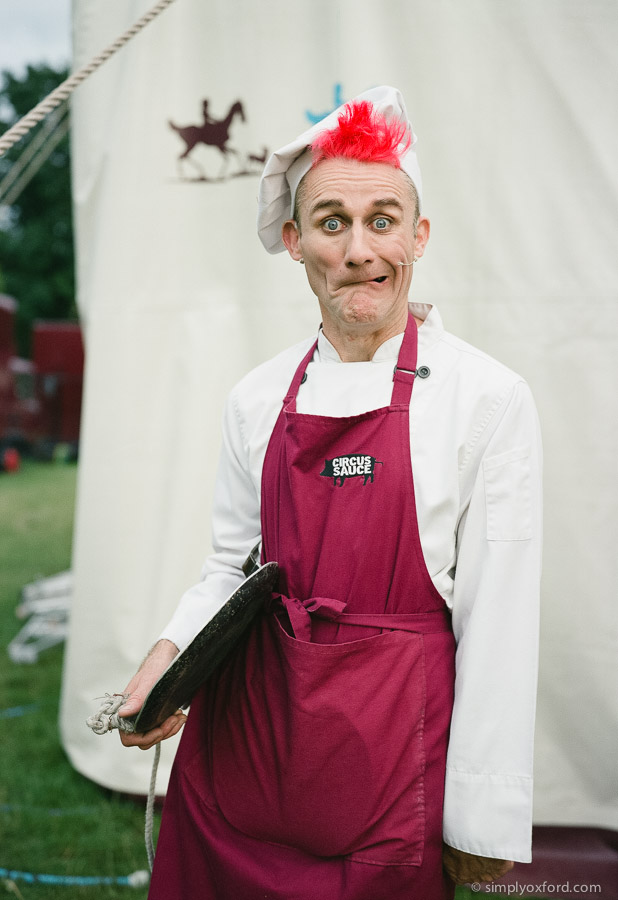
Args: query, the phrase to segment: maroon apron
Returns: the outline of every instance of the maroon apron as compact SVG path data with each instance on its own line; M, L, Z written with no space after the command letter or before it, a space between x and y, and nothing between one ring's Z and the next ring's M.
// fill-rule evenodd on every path
M301 362L289 388L267 449L262 476L262 559L280 563L280 589L243 644L194 700L171 775L149 898L215 898L219 900L447 900L455 890L442 871L442 815L446 754L454 684L454 640L447 610L425 567L418 529L410 454L409 406L416 365L417 327L410 315L395 373L391 406L350 417L307 416L296 411L296 395L316 345Z

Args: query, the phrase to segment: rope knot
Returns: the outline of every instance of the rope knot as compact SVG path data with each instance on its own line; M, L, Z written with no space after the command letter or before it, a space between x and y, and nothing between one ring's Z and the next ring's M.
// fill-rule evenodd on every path
M135 730L133 723L129 720L118 715L118 711L128 698L129 694L110 694L106 693L104 698L97 698L104 700L97 712L86 720L86 723L91 730L97 734L104 734L111 730L116 729L132 734Z

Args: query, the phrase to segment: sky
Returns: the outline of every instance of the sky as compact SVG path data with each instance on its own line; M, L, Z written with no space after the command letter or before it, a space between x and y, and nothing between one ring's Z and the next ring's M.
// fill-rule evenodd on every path
M68 65L70 61L71 35L71 0L0 0L0 71L7 70L19 75L23 73L28 63L46 62L55 66Z

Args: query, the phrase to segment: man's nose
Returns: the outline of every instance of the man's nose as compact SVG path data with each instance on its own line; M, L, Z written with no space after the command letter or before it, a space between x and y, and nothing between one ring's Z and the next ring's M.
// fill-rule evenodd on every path
M371 262L374 258L374 254L371 247L371 237L364 225L360 223L355 222L348 228L345 261L346 266L351 267L361 266Z

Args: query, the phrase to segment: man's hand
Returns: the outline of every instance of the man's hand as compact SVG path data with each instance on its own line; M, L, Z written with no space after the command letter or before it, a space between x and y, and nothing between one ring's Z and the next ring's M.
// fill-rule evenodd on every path
M154 646L140 667L123 692L129 695L128 699L120 709L118 713L120 717L127 717L137 714L142 707L150 690L171 662L179 652L175 644L167 640L160 640ZM173 736L181 729L186 719L186 715L179 709L174 715L170 717L158 727L142 734L136 733L130 734L120 731L120 739L125 746L138 746L141 750L146 750L163 740Z
M443 866L450 879L457 885L479 882L490 882L503 876L514 867L514 862L506 860L482 857L467 853L443 844Z

